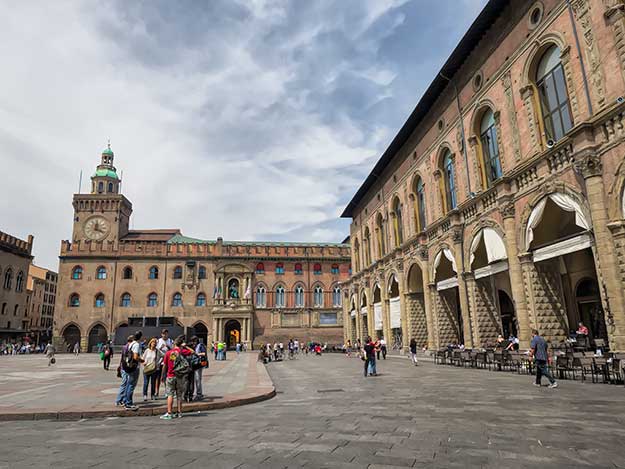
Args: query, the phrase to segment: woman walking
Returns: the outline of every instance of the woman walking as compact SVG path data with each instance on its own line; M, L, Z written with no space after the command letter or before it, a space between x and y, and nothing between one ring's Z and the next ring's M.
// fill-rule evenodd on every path
M144 368L143 369L144 378L143 389L143 400L148 401L148 386L150 386L150 399L154 400L157 394L156 387L157 383L160 379L160 369L159 365L162 360L162 353L156 348L157 342L157 338L153 338L148 342L148 347L144 352L142 356Z
M409 345L411 358L412 361L415 366L418 366L417 353L417 344L416 339L412 338Z

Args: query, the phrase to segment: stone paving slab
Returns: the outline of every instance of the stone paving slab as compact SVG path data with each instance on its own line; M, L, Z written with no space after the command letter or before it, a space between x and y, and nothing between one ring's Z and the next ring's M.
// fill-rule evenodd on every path
M0 356L0 421L17 420L78 420L87 418L118 416L122 417L159 415L165 412L165 399L142 402L143 375L139 379L134 395L135 403L140 407L136 412L116 408L114 404L120 381L112 364L110 370L104 370L98 356L94 354L84 354L77 357L70 354L57 355L56 364L47 367L47 359L41 355ZM204 401L184 405L185 412L208 411L256 402L275 396L275 388L263 364L258 363L256 353L235 354L231 353L226 361L210 360L210 367L204 370L203 381ZM164 385L160 392L164 395ZM118 363L115 356L113 363Z

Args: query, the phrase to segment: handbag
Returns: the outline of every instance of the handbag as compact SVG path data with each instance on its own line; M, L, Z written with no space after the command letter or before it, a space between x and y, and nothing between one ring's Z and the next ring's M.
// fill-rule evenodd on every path
M144 375L149 375L157 371L156 362L157 361L153 361L144 366Z
M104 360L105 356L105 352L103 351L101 352L100 353L100 359L103 360Z

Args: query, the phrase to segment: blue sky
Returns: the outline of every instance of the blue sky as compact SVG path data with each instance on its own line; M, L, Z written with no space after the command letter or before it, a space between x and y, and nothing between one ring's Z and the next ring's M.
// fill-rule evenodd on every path
M72 214L71 199L83 170L83 191L110 137L118 172L124 171L123 192L133 203L132 229L179 228L189 236L211 239L261 240L340 241L348 234L348 221L337 218L486 1L482 0L350 0L320 1L237 0L121 2L10 2L1 4L0 54L3 58L3 71L0 75L0 145L4 170L0 189L0 229L24 238L34 233L36 263L56 269L60 240L71 238Z

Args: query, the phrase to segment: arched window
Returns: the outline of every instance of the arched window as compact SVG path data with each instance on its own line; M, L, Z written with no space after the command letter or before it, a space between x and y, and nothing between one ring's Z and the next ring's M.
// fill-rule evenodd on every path
M487 188L491 186L493 182L501 177L502 172L497 137L497 130L494 115L489 108L483 115L480 124L480 134L481 148L486 179Z
M367 267L371 264L372 260L371 253L371 245L370 232L369 227L366 227L365 230L363 239L364 257L365 266Z
M442 160L442 171L444 182L446 211L451 211L457 207L457 201L455 180L454 167L454 160L450 151L446 150Z
M99 182L98 185L98 193L100 194L104 192L104 184L103 182Z
M320 263L315 263L314 266L313 271L314 275L321 275L322 271L322 267Z
M275 305L277 308L281 308L285 306L285 290L283 286L278 286L276 289L275 295L276 295L275 301Z
M104 307L105 305L105 299L104 294L100 293L95 296L95 307Z
M203 293L198 293L197 297L196 298L196 306L206 306L206 295Z
M415 217L416 223L415 223L417 232L420 232L424 230L426 226L425 207L425 191L423 181L421 177L417 177L414 184L415 204Z
M278 263L276 264L275 273L278 274L284 274L284 267L283 263Z
M181 293L177 292L173 295L172 300L172 306L176 306L177 307L182 306L182 297Z
M99 266L96 271L96 279L102 280L107 278L107 272L105 267L103 266Z
M173 271L173 278L176 279L181 279L182 277L182 267L180 266L176 266Z
M4 284L3 284L5 289L9 290L13 287L12 286L13 273L11 268L8 268L5 272L4 280Z
M399 198L395 198L393 202L392 209L393 227L395 243L395 247L399 247L403 242L403 230L402 209L402 205Z
M332 264L331 267L331 273L337 275L335 274L339 274L339 265L337 264Z
M295 289L295 306L298 307L304 307L305 304L304 299L304 290L302 286L298 285Z
M264 286L258 286L256 290L256 303L255 303L257 307L266 307L266 290Z
M74 280L82 279L83 271L83 270L81 266L75 266L72 270L72 274L71 278Z
M80 296L76 293L74 293L70 295L69 300L69 306L72 307L79 307L80 305Z
M341 291L340 289L337 285L333 290L333 306L336 307L340 307L342 303L341 302Z
M206 279L207 277L206 271L206 267L202 265L202 266L199 267L198 272L198 278L201 279Z
M108 184L108 191L109 193L113 193L113 184L114 183L110 182Z
M303 274L303 270L302 265L301 263L296 263L294 266L294 273L297 275L301 275Z
M123 273L123 279L132 279L133 277L133 271L131 267L128 266L124 268Z
M21 271L17 273L16 280L16 292L21 292L23 291L24 281L24 273Z
M564 136L573 126L569 105L569 99L564 74L563 67L560 58L561 52L559 48L554 45L545 51L537 66L535 79L538 91L546 137L556 142Z
M157 294L153 292L148 295L148 299L147 304L148 307L156 307L158 303L158 298Z
M258 263L257 263L255 271L258 274L263 274L265 271L264 263L260 262Z
M149 279L158 279L159 274L159 270L158 267L154 266L151 266L149 270Z
M317 307L323 307L324 304L323 291L322 287L318 285L314 289L314 306Z
M130 307L131 305L131 297L130 293L124 293L123 295L122 293L120 305L122 307Z
M384 222L381 214L378 212L376 219L375 233L376 237L378 258L381 258L385 256L385 245L384 238L385 240L384 226Z

